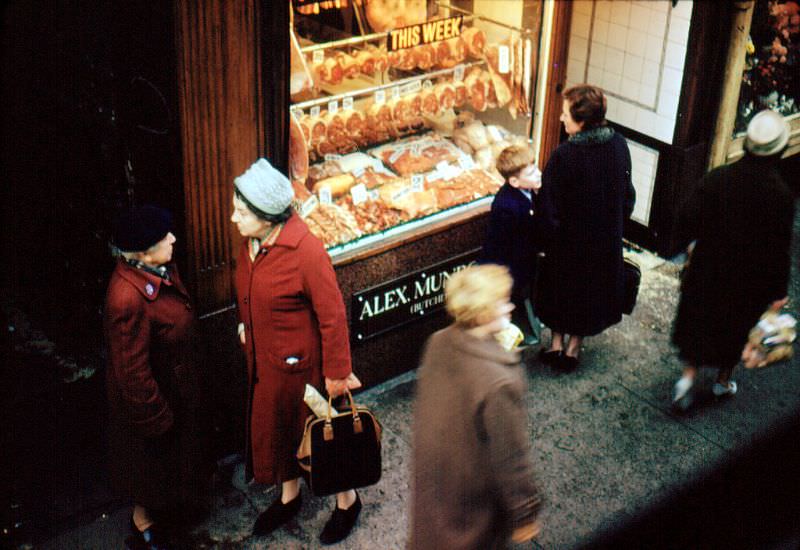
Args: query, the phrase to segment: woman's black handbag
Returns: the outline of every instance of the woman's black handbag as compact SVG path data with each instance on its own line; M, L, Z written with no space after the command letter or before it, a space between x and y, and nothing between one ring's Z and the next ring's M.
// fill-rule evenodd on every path
M297 455L300 467L308 473L309 486L316 496L324 496L377 483L381 476L381 425L367 407L356 405L349 390L346 391L350 404L350 410L331 417L331 400L329 396L327 416L322 419L313 414L307 418L303 436Z
M641 270L638 264L628 258L624 258L623 269L623 288L622 313L630 315L635 307L641 278Z

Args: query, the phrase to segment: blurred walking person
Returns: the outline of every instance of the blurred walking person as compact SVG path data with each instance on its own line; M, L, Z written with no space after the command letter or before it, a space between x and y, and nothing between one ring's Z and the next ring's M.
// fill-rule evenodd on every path
M506 351L494 337L510 323L512 279L506 267L488 264L469 267L451 276L445 286L445 306L455 323L431 336L427 342L420 367L413 423L413 456L410 549L477 550L504 548L509 541L522 542L532 539L540 530L538 518L541 502L534 478L526 411L523 401L526 385L518 351Z
M778 170L778 161L788 144L789 128L783 117L773 111L761 111L748 124L744 158L732 164L720 167L706 174L680 212L676 229L676 248L687 249L690 257L681 284L681 296L673 329L673 341L686 365L682 376L675 385L672 397L673 407L684 411L692 404L694 383L700 366L717 369L717 379L711 390L716 397L733 396L739 388L731 376L740 358L750 330L768 307L778 311L787 301L787 288L790 270L790 249L794 212L794 198Z

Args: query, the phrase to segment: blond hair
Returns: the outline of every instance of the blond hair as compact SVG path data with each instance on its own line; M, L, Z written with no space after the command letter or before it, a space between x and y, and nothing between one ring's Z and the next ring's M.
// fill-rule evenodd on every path
M502 150L496 162L496 168L505 180L515 175L521 170L534 162L534 151L529 147L518 145L512 145Z
M445 284L445 306L447 311L458 325L471 328L479 324L478 319L485 314L491 314L498 301L510 299L512 285L512 279L507 267L493 264L469 266L449 277Z

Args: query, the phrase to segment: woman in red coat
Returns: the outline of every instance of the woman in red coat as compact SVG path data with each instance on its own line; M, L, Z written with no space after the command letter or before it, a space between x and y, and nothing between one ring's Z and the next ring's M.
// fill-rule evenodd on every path
M301 503L299 482L300 474L296 454L309 410L303 400L305 384L320 388L323 382L328 393L334 397L344 392L351 369L348 331L344 304L329 257L321 242L310 233L305 223L291 208L293 193L290 181L262 158L235 180L232 221L245 239L238 257L235 280L240 318L239 334L246 353L249 380L247 472L259 483L281 484L281 497L259 516L254 527L254 535L266 535L296 515ZM349 534L360 512L361 502L354 490L337 494L337 504L319 539L325 544L337 543Z
M109 434L111 483L116 490L133 501L132 535L125 542L129 549L169 547L156 514L180 512L199 504L210 462L205 460L198 416L200 400L198 379L192 356L194 323L195 319L189 297L171 260L175 238L171 231L171 217L167 211L152 206L143 206L128 211L115 222L114 244L120 251L120 257L108 285L104 321L108 352L107 387L110 416Z

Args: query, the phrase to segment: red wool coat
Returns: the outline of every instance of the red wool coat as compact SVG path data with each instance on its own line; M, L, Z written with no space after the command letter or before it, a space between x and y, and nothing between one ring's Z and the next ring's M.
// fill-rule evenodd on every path
M189 297L176 271L172 269L170 282L128 264L121 259L111 277L107 291L104 324L108 350L107 389L110 416L109 433L111 482L118 492L149 508L161 509L189 501L202 491L201 475L207 472L201 422L197 418L200 402L200 386L193 355L194 315Z
M305 383L323 390L323 377L338 379L347 377L352 370L345 308L330 259L321 242L311 234L301 218L294 214L286 223L273 246L263 246L254 262L248 255L249 241L244 241L238 258L235 280L240 318L245 326L247 364L249 381L248 428L248 471L258 482L273 484L299 477L296 454L302 435L305 420L310 411L303 401Z

